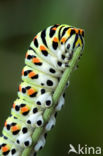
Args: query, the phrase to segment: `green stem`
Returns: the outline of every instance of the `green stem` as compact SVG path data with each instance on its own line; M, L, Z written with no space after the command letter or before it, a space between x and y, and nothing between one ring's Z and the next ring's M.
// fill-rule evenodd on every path
M61 95L70 76L70 75L73 70L73 68L74 68L79 56L80 56L81 48L77 48L77 49L74 53L74 55L72 59L69 63L69 67L65 70L63 75L53 95L53 106L45 110L44 114L43 115L44 123L45 125L48 121L51 115L53 114L54 110L55 107L59 99L59 98ZM44 127L39 127L41 128L36 128L33 133L32 137L32 141L33 141L32 145L24 150L22 154L22 156L29 156L31 153L33 149L35 144L36 144L39 138L42 134L44 130Z

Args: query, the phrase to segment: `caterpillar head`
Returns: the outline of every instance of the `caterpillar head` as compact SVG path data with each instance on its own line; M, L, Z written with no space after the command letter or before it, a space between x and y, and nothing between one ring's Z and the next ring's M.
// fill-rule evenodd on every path
M67 60L71 60L77 48L80 48L80 52L81 50L80 54L81 56L81 53L84 47L84 31L81 29L71 27L68 27L64 28L61 32L61 37L60 41L61 45L61 48L64 52L64 54Z

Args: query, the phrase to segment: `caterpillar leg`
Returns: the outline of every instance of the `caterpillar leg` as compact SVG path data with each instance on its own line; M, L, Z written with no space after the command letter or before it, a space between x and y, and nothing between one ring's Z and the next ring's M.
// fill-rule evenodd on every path
M52 104L52 96L50 92L47 92L39 96L36 100L36 104L38 105L42 105L42 107L50 107Z
M32 127L36 127L34 126L39 127L43 125L43 118L41 112L38 112L37 108L36 107L34 108L33 109L29 117L26 121L26 123L32 126Z
M50 118L49 122L47 123L45 129L46 131L50 131L55 125L56 123L56 119L54 115L54 113Z
M60 111L62 108L65 102L65 98L63 97L65 97L65 93L64 92L61 96L55 109L55 111Z
M44 135L42 135L39 139L37 143L34 148L35 152L37 152L45 146L46 141Z

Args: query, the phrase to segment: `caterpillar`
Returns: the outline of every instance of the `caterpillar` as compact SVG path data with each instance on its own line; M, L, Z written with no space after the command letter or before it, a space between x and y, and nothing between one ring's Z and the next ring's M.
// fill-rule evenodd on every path
M81 57L84 46L84 31L75 27L63 24L55 24L38 33L34 38L30 45L25 57L25 65L22 71L22 77L21 75L22 81L18 88L18 98L14 102L11 110L11 114L6 120L2 131L2 135L0 138L0 156L20 156L25 148L30 146L32 144L32 140L31 136L35 128L42 127L44 123L43 116L44 111L49 108L52 107L53 101L52 97L55 90L66 68L69 68L69 63L72 59L75 52L78 47L81 47L81 51L80 55ZM56 119L57 111L60 111L65 102L64 93L63 93L60 98L55 108L55 111L52 115L45 127L45 131L39 139L34 148L35 153L41 149L45 145L45 141L47 133L56 123Z

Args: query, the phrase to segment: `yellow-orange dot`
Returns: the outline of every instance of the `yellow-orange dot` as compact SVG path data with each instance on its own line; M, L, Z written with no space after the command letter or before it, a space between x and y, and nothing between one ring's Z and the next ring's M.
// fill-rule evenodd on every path
M6 128L7 124L7 121L5 121L4 125Z
M40 48L41 52L43 50L46 50L45 46L41 45Z
M41 61L37 58L33 58L32 61L34 63L39 63Z
M56 37L54 37L53 41L56 42L58 42L58 38Z
M31 72L28 74L29 78L30 78L36 75L34 72Z
M27 52L25 58L29 57L28 56L28 53Z
M80 31L76 28L74 28L74 29L77 35L79 32Z
M35 91L33 88L30 88L27 92L28 95L31 95L36 92Z
M63 37L61 40L61 42L65 43L66 39L66 38Z
M15 110L15 103L13 103L13 107Z
M18 125L13 126L11 128L12 133L13 132L19 129L20 129Z
M7 145L3 147L2 146L2 151L3 153L8 151L10 148L9 149Z
M28 111L30 109L26 106L24 107L22 107L21 110L22 113Z
M22 75L24 75L24 68L22 71Z
M35 40L37 37L37 35L36 35L33 40Z
M54 27L53 26L52 30L56 30L58 28Z
M20 93L22 89L21 86L22 85L19 85L19 89Z

